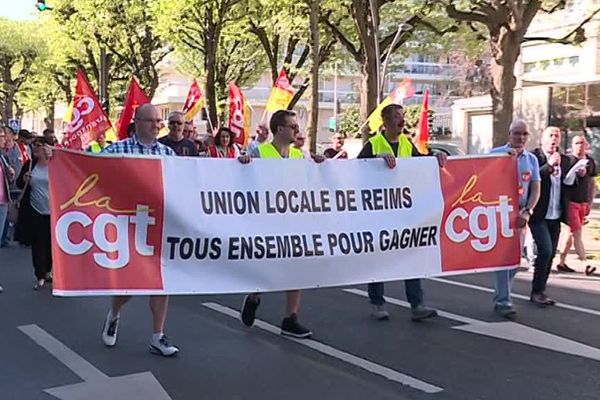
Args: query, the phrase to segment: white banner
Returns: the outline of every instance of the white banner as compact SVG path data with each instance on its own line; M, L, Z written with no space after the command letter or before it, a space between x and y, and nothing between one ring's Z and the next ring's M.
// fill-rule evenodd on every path
M309 160L255 160L244 166L236 160L177 158L147 159L93 157L59 151L51 163L51 180L55 253L57 258L55 293L60 295L169 293L169 294L258 292L333 286L492 270L516 265L519 259L518 237L515 233L516 186L510 183L484 182L469 172L477 168L484 176L487 170L476 165L497 162L513 165L508 158L454 160L441 172L435 158L399 159L395 169L389 169L381 159L327 161L317 164ZM64 170L72 171L75 164L80 170L65 178ZM112 175L121 185L109 182Z

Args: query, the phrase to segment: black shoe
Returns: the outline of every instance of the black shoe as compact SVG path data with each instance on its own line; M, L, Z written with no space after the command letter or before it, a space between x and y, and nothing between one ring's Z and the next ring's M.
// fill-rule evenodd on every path
M556 267L558 271L563 272L569 273L576 272L576 271L568 266L569 265L563 264L558 264Z
M242 309L240 313L241 320L245 326L249 327L253 326L255 320L256 312L260 304L260 298L258 297L254 298L250 295L246 295L243 300Z
M596 267L593 267L589 265L585 267L585 274L586 276L590 276L594 274L596 270Z
M281 334L283 335L290 336L298 338L309 338L312 334L312 332L301 325L297 320L297 314L293 314L289 317L283 319L281 326Z
M547 296L543 293L532 293L530 297L530 301L540 306L551 306L556 304L555 300L552 299Z

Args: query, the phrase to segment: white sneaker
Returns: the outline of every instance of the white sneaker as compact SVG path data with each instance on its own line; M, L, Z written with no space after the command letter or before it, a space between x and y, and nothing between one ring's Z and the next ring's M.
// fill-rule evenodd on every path
M180 352L179 348L173 345L170 345L166 336L162 334L162 337L157 341L152 338L150 345L150 349L149 349L151 353L161 355L165 357L169 357L174 356Z
M103 327L102 338L104 344L109 347L113 347L116 345L118 328L119 318L111 319L111 312L107 316Z
M2 286L0 286L0 293L4 291L2 290L4 290Z
M372 314L371 312L372 317L378 320L385 320L389 319L389 313L388 313L384 304L380 305L374 305L376 304L372 305Z

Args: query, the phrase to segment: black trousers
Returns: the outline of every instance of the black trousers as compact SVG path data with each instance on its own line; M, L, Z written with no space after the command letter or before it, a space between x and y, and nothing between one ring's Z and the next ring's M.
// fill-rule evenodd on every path
M546 290L546 286L552 266L552 262L555 255L561 229L560 220L550 220L545 219L529 223L529 227L537 248L537 256L534 265L534 273L532 285L532 293L542 293Z
M36 277L38 280L46 278L46 276L52 269L51 237L50 216L40 214L36 211L32 209L31 222L31 237L32 241L31 245L32 253L32 260Z

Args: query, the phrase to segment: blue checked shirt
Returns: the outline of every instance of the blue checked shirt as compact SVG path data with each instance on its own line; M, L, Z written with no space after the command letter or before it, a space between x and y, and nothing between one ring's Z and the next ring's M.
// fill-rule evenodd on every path
M156 140L149 146L147 146L138 141L137 136L133 135L131 138L125 139L114 143L103 149L103 152L107 153L118 154L154 155L165 155L174 156L175 152L169 147L160 143Z

